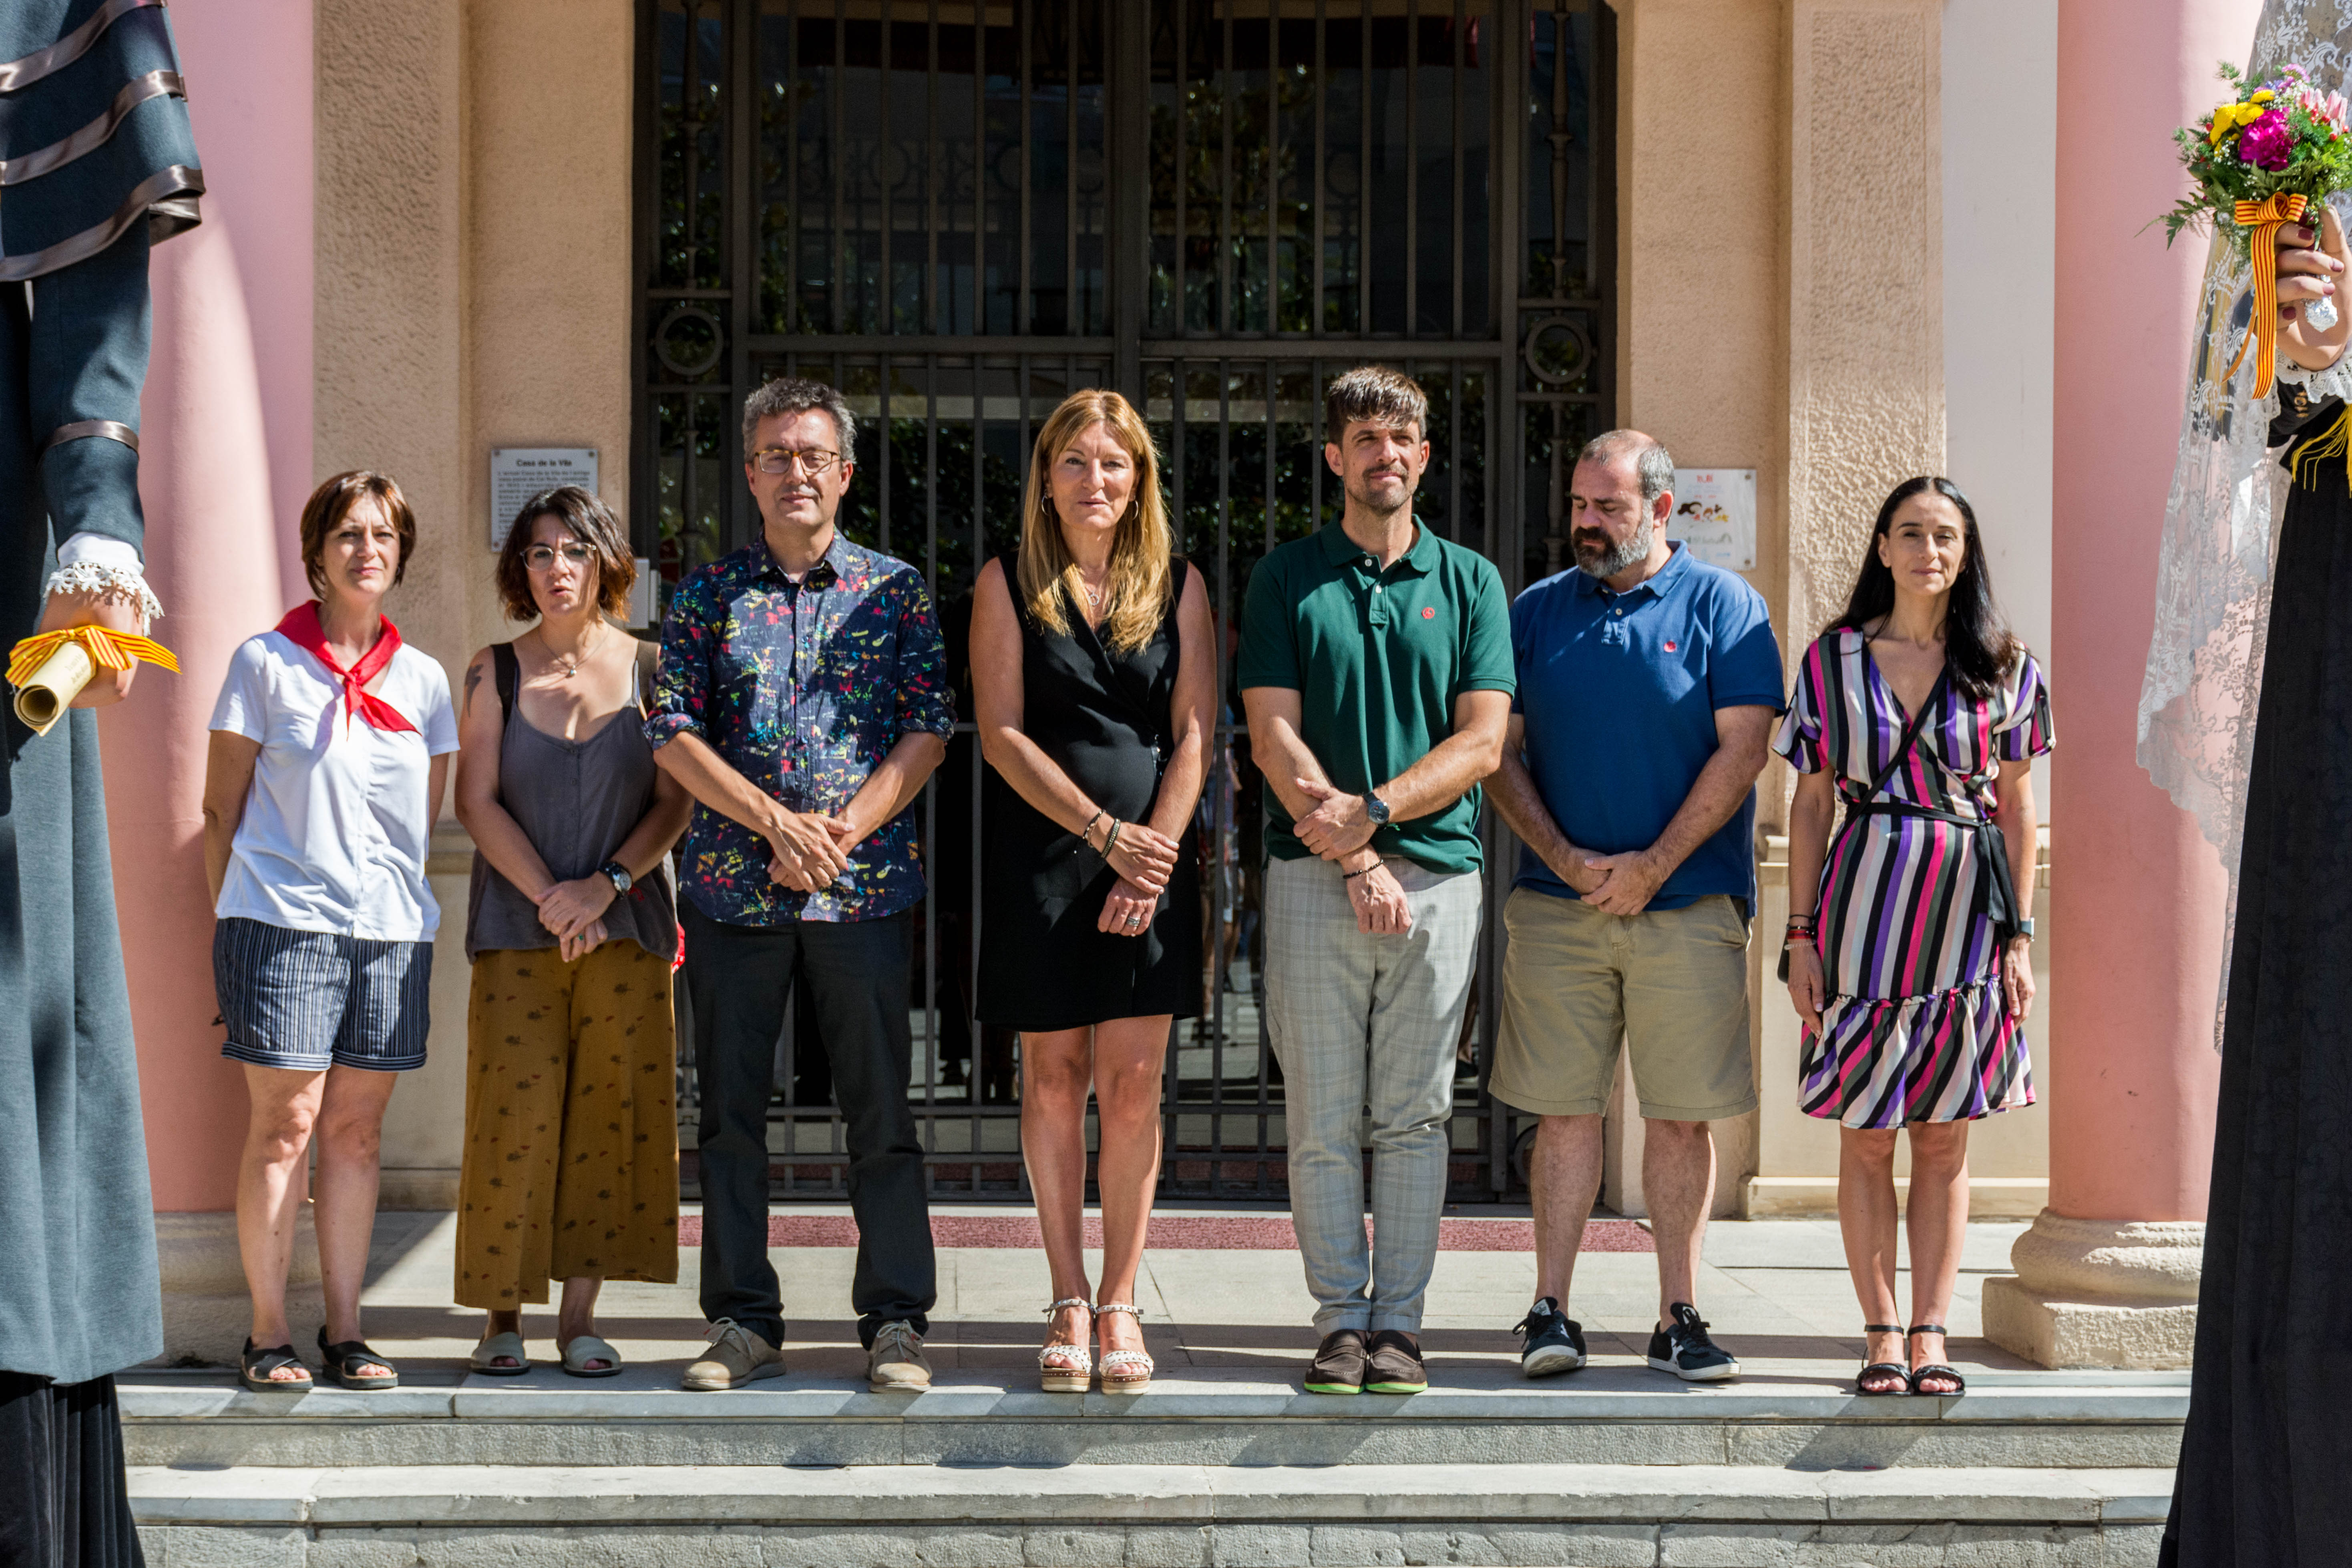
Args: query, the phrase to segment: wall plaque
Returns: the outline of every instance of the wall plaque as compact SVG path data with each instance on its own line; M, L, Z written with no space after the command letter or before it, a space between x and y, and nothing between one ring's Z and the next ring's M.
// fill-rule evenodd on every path
M494 550L503 547L520 507L532 496L544 489L571 483L596 494L598 480L598 453L596 448L492 448L490 455L489 541Z
M1734 571L1752 571L1756 565L1757 473L1752 469L1675 468L1673 511L1666 529L1668 538L1685 541L1694 558Z

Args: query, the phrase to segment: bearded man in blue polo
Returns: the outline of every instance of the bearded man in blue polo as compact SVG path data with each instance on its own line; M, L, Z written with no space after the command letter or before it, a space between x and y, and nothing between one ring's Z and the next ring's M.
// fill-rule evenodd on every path
M1660 443L1634 430L1599 436L1580 454L1570 485L1575 567L1527 588L1511 610L1518 691L1493 792L1496 808L1525 846L1507 908L1500 1030L1489 1086L1497 1100L1540 1118L1529 1176L1537 1228L1537 1301L1521 1324L1527 1376L1575 1371L1586 1359L1580 1326L1564 1315L1573 1262L1601 1179L1603 1111L1622 1040L1644 1124L1643 1188L1656 1243L1661 1303L1647 1363L1686 1382L1735 1379L1738 1363L1713 1341L1695 1305L1696 1271L1716 1172L1710 1122L1746 1114L1758 1105L1750 1064L1747 943L1755 903L1754 791L1782 691L1780 661L1763 598L1736 574L1698 562L1664 532L1673 507L1674 462Z

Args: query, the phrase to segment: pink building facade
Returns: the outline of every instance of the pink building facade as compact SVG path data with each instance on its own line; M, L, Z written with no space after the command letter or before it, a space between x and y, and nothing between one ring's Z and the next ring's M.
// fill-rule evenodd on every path
M1756 470L1753 571L1791 646L1842 591L1876 495L1922 468L2023 493L1987 527L2028 637L2049 656L2062 739L2049 778L2048 995L2035 1044L2047 1101L1979 1172L2042 1215L2017 1248L2018 1279L1988 1288L1988 1332L2050 1364L2181 1364L2189 1341L2218 1069L2210 1027L2224 881L2214 854L2134 761L2134 720L2201 252L2142 232L2177 187L2168 136L2208 100L2212 59L2244 55L2254 0L2063 0L2056 8L1990 0L1628 0L1611 26L1610 418L1654 432L1689 459ZM155 354L144 406L151 572L184 674L147 681L101 724L174 1353L220 1353L242 1302L230 1211L244 1090L218 1053L198 833L206 719L230 650L304 593L295 539L299 503L318 478L353 466L394 472L420 508L425 538L394 611L409 638L451 668L509 629L488 588L488 456L500 446L593 447L605 498L625 513L673 504L646 438L644 59L671 0L421 0L394 17L352 0L248 0L173 11L209 189L201 229L157 253ZM463 1054L462 836L448 824L433 870L446 911L431 1068L403 1085L386 1133L387 1203L448 1207ZM1774 1132L1769 1117L1727 1133L1722 1212L1775 1212L1761 1194L1807 1192L1812 1153ZM1847 111L1874 115L1890 150L1866 192L1811 130ZM2047 167L2011 176L1976 143L2005 132L2044 142ZM1694 163L1683 109L1695 89L1732 118ZM1871 242L1869 277L1851 275L1855 235L1920 234L1917 266ZM1619 1140L1610 1201L1638 1213L1637 1165ZM2050 116L2037 132L1984 97L1990 80ZM1984 357L1991 329L2021 343L2014 365ZM1786 777L1767 774L1767 827L1780 821ZM1696 310L1687 283L1696 256L1715 299ZM1759 961L1758 1014L1784 1006ZM1794 1088L1765 1073L1767 1100Z

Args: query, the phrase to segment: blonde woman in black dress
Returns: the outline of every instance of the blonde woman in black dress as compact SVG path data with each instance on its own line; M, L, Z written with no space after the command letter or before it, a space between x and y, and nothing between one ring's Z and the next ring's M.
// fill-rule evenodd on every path
M1068 398L1041 427L1025 490L1019 550L983 567L972 612L971 658L979 732L985 760L980 1019L1022 1032L1022 1142L1053 1282L1040 1383L1048 1392L1085 1392L1097 1366L1107 1392L1138 1392L1151 1380L1133 1292L1160 1161L1159 1089L1172 1019L1199 1012L1201 908L1192 818L1213 741L1213 645L1202 578L1175 551L1150 437L1134 408L1116 393L1086 390ZM1097 1102L1104 1258L1099 1298L1090 1294L1083 1247L1088 1091Z

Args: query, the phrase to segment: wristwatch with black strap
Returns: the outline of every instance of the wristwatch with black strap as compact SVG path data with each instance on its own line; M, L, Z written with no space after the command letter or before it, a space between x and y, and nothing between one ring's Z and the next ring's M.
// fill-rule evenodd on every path
M1367 790L1363 797L1367 816L1376 828L1389 825L1391 821L1390 805L1373 791Z
M634 884L634 878L625 866L615 859L605 863L598 868L599 873L610 880L615 889L616 896L625 896L631 889Z

